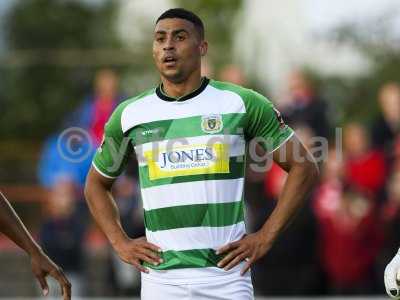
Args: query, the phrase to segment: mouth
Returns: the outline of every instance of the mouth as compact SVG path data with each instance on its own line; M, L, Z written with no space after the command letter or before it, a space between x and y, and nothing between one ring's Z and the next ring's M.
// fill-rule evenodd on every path
M163 62L167 67L170 66L175 66L177 61L177 58L173 56L165 56L162 61L163 61Z

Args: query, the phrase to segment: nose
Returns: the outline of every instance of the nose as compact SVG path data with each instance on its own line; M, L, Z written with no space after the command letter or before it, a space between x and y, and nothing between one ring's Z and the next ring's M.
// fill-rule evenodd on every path
M168 51L168 50L172 50L174 49L174 45L173 40L172 38L168 38L165 43L163 49L163 50Z

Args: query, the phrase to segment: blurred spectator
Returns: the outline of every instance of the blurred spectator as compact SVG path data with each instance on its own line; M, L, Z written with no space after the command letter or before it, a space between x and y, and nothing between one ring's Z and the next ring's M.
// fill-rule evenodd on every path
M400 136L399 134L396 138L393 149L394 156L393 159L394 160L392 163L392 171L400 171Z
M376 270L376 274L383 274L386 266L398 249L400 244L399 231L400 233L400 170L396 170L391 176L388 182L387 187L387 200L384 205L382 211L383 222L385 226L383 232L385 235L385 243L384 247L379 255L377 259ZM383 280L378 282L380 290L384 290Z
M327 105L324 101L320 99L310 81L305 75L299 71L292 72L288 78L289 96L289 101L280 109L287 123L293 127L304 126L310 127L317 136L328 137L330 128L327 112Z
M137 179L133 176L123 175L117 179L113 188L113 192L114 198L118 206L121 218L121 224L127 234L132 238L136 238L144 236L145 232L143 220L143 212L139 197L139 192ZM120 259L113 249L109 248L109 258L110 262L109 269L110 280L114 289L114 294L120 296L140 296L140 272Z
M383 242L383 238L378 217L374 201L364 194L352 190L338 191L334 194L322 188L316 198L315 207L315 212L318 218L320 226L320 246L322 266L327 277L328 289L329 293L338 294L368 294L375 291L374 263Z
M61 174L69 176L76 183L83 187L95 150L102 140L104 127L111 114L122 98L118 93L118 78L115 72L109 69L102 69L96 73L94 83L94 94L88 97L83 103L71 116L67 116L62 125L64 130L48 138L43 149L39 166L39 178L42 185L49 188L53 185L55 179ZM79 128L71 130L72 127Z
M59 177L63 176L67 176L77 185L83 188L86 178L87 173L90 167L94 151L91 141L84 138L80 139L76 138L71 138L73 134L79 134L79 132L73 131L63 137L62 136L64 131L49 137L44 144L38 166L38 175L40 184L44 187L51 189L56 183Z
M241 68L238 66L231 64L232 65L227 65L222 68L219 74L219 80L233 83L234 84L240 85L242 86L246 84L246 81L245 76Z
M366 294L374 292L376 279L374 272L374 263L383 242L382 226L376 204L370 196L353 188L344 188L341 180L343 172L343 165L337 158L337 153L332 149L326 162L322 181L315 195L313 202L313 209L319 224L319 246L321 265L326 277L327 290L328 294Z
M119 79L117 75L113 70L107 69L101 69L96 73L94 81L94 93L88 96L83 103L73 115L67 120L66 125L69 126L77 126L88 131L92 139L93 145L98 146L102 139L104 126L113 111L123 98L123 95L119 93Z
M373 142L376 147L384 149L390 158L392 158L392 151L394 143L395 137L399 134L400 128L400 86L395 83L391 82L386 84L380 89L378 98L379 102L380 110L380 114L373 124Z
M39 164L38 172L40 184L50 191L51 196L46 206L48 214L41 227L40 236L42 245L54 259L68 274L73 282L75 295L82 296L84 279L83 268L84 263L83 244L88 222L86 203L83 199L83 187L96 147L101 143L104 127L111 114L122 98L118 93L118 77L112 70L102 69L96 73L94 84L94 94L86 99L76 112L69 116L62 122L65 129L57 134L49 137L44 146Z
M387 178L387 169L383 152L378 149L371 148L368 132L366 130L361 124L355 123L349 123L344 129L344 145L346 165L345 166L345 177L346 182L360 190L364 190L370 192L374 196L383 190L386 178Z
M387 188L387 200L383 208L382 216L385 222L385 225L389 225L386 236L388 237L387 245L392 244L392 251L396 251L400 244L400 240L398 237L398 232L400 232L400 174L400 170L396 170L391 176L388 181Z
M312 213L311 202L307 201L305 205L299 213L293 222L285 231L280 238L273 246L266 256L258 261L253 268L253 275L257 295L317 295L319 291L320 281L316 251L317 247L316 223ZM271 168L264 176L264 196L253 199L246 198L255 206L256 211L252 210L252 221L255 225L256 230L260 228L276 206L277 201L284 185L287 175L277 164L273 163ZM303 128L300 135L305 144L309 144L312 134L307 135L312 131Z
M61 266L73 285L72 296L84 296L84 263L83 242L85 231L85 219L81 218L80 212L78 210L77 202L81 196L77 187L73 180L66 177L59 177L50 190L50 197L46 203L45 207L47 219L43 223L40 230L39 237L41 245L52 259ZM57 285L49 289L51 291L58 291ZM57 284L53 280L51 284ZM53 296L58 294L55 292Z

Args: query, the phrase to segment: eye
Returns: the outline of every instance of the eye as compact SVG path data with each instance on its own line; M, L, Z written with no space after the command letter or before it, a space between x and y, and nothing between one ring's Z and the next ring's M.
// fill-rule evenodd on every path
M176 38L177 41L181 41L185 40L185 36L183 35L177 35Z
M159 36L161 37L156 37L156 41L160 43L162 43L165 39L166 38Z

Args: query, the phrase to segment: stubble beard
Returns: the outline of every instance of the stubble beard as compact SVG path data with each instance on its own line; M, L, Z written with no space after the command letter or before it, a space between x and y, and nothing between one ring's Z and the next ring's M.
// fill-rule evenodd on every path
M185 73L180 70L175 70L177 71L172 74L168 74L167 72L160 72L161 76L165 78L167 80L175 84L178 84L186 81L189 76L190 75L185 75Z

